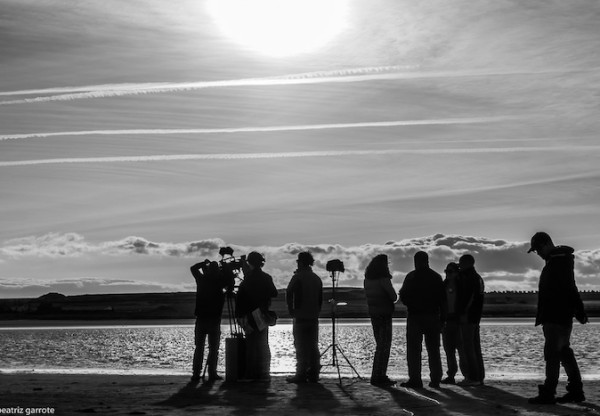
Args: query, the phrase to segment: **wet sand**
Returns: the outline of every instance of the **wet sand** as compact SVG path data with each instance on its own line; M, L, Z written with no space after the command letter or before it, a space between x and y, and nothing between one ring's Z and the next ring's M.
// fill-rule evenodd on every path
M600 415L600 380L585 381L586 402L580 404L536 406L527 404L527 397L536 394L536 380L489 380L485 386L464 388L457 386L444 386L440 389L424 388L416 391L397 387L383 389L372 386L365 380L343 378L341 387L337 378L323 378L319 384L288 384L283 376L273 377L270 382L243 382L233 383L224 381L191 383L187 376L38 374L30 373L6 374L0 374L0 414L44 414L67 415L96 414L121 415L298 415L457 415ZM564 394L564 383L560 383L559 393Z

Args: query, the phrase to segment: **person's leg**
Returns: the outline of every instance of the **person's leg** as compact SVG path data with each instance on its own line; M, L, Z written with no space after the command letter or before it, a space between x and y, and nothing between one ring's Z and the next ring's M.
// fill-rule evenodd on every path
M371 316L371 320L372 328L376 345L373 361L371 377L371 381L378 381L383 377L383 372L381 366L382 357L383 339L383 326L384 324L381 316L377 315L375 316Z
M567 394L557 399L558 403L576 402L580 402L585 400L583 389L582 377L573 351L570 345L570 338L572 330L572 325L563 325L560 329L559 343L561 347L560 354L560 361L564 368L568 378L567 390Z
M307 359L308 365L307 376L309 382L318 382L321 365L320 364L320 354L318 342L319 334L319 324L318 319L312 319L307 332L307 347L308 355Z
M458 366L456 358L457 342L456 344L457 324L455 321L447 321L445 326L442 332L442 339L443 347L446 355L447 367L448 365L447 373L448 379L454 379L458 370Z
M477 362L475 350L475 342L474 325L469 323L464 323L460 325L462 346L465 358L465 365L467 374L465 376L465 381L476 381L479 377L477 369Z
M196 319L194 335L195 341L195 348L193 357L192 370L192 380L199 380L201 375L203 361L205 340L206 338L206 333L201 318Z
M443 373L440 351L440 333L441 331L439 317L435 316L428 316L426 324L425 343L428 354L428 361L430 373L430 385L433 387L439 386Z
M257 333L257 337L258 349L257 347L258 358L257 362L258 366L258 379L266 379L270 378L270 370L271 354L269 344L269 326L262 331Z
M556 389L558 382L560 370L561 351L565 341L560 338L563 336L560 325L554 324L543 324L543 332L545 340L544 348L545 370L546 379L544 383L545 391L553 396L556 394Z
M217 373L218 357L220 342L221 333L220 326L220 317L213 320L210 325L210 330L208 333L208 345L209 351L207 359L207 363L208 369L209 379L215 380L220 378Z
M485 368L482 353L481 347L480 330L480 326L478 323L474 328L474 348L477 366L477 371L478 377L476 381L483 383L485 378Z
M392 333L393 329L392 320L392 315L386 315L383 319L380 338L381 346L380 361L381 373L384 378L387 378L387 370L391 351Z
M415 384L422 384L421 375L421 358L423 334L419 317L408 317L407 321L406 330L407 356L407 362L409 379L408 383Z

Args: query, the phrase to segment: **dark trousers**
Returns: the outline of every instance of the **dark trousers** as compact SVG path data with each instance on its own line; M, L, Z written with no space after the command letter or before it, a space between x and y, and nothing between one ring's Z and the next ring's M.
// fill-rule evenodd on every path
M269 328L267 327L261 331L254 331L246 335L246 373L245 378L250 379L268 379L270 376L270 368L271 354L268 340L269 338Z
M483 382L485 375L485 371L481 348L480 335L480 326L476 323L464 323L460 324L461 338L463 344L464 354L466 361L466 378L473 381Z
M373 361L371 381L381 379L387 376L387 371L391 348L392 336L392 315L376 315L371 317L371 323L376 344L376 348Z
M192 371L194 376L200 376L203 362L204 350L206 339L208 336L208 349L207 364L209 375L215 375L217 371L218 353L221 333L220 328L221 317L203 318L199 317L196 319L195 330L195 349L193 359Z
M317 380L319 376L320 366L320 354L318 345L319 325L318 319L307 319L295 318L293 324L293 331L294 343L296 354L296 375L313 380Z
M459 324L457 320L448 320L445 325L442 331L442 341L447 361L447 375L452 378L456 377L459 367L463 376L466 376L467 372L466 367L466 360L462 344L460 328ZM456 354L459 358L457 363Z
M570 339L572 328L572 324L560 324L548 323L543 325L543 332L545 340L544 349L544 357L546 364L546 379L544 385L548 392L555 394L559 378L560 366L562 363L568 378L567 391L582 391L582 380L579 368L574 355L573 351L570 347Z
M440 350L440 337L441 327L440 318L437 314L409 315L407 321L406 337L407 339L407 359L409 379L412 382L417 383L421 382L421 361L422 343L424 338L427 351L430 374L430 380L434 383L439 383L442 378L442 368Z

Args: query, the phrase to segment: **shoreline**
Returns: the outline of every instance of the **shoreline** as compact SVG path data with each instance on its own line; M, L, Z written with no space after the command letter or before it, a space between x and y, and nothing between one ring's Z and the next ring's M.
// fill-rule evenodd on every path
M0 374L0 411L12 408L40 409L40 414L73 415L84 413L123 415L201 414L206 415L347 415L429 415L434 416L487 415L491 416L513 414L534 416L543 415L600 415L600 381L587 381L584 386L587 401L579 404L557 405L529 405L526 400L537 393L537 380L488 380L485 386L464 388L455 385L434 389L427 387L415 390L400 387L380 388L371 385L365 380L343 378L340 386L338 377L322 378L320 383L295 385L286 383L284 376L273 376L269 382L243 382L233 383L224 381L191 383L187 376L145 375ZM559 396L565 393L564 381L559 384Z

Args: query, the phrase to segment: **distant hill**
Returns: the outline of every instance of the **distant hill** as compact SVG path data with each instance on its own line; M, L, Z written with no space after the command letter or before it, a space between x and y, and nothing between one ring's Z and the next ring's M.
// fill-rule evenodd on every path
M25 319L56 320L115 320L138 319L194 319L195 292L177 292L172 293L109 294L68 296L56 293L50 293L34 299L0 299L0 320ZM484 317L535 317L537 297L536 292L492 292L485 295ZM362 288L343 287L335 289L337 302L346 302L345 306L338 306L336 312L338 318L368 318L366 299ZM589 316L600 316L600 292L581 292ZM273 300L272 308L280 318L289 318L285 301L285 290L280 289L278 297ZM324 288L324 301L321 318L331 317L332 310L329 301L332 297L331 288ZM406 309L403 304L397 303L395 317L406 317ZM228 309L225 305L224 316L228 315Z

